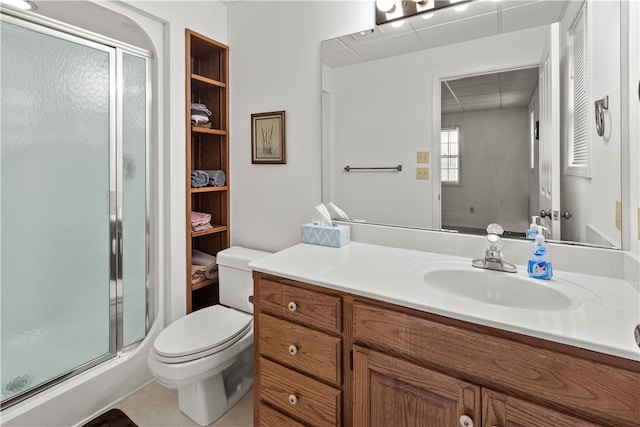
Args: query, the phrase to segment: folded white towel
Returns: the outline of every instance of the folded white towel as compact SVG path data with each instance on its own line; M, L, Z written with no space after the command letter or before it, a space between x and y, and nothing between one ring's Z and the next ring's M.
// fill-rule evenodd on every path
M192 249L192 264L206 267L205 275L208 279L212 279L217 278L218 270L217 260L215 256L209 254L196 249Z

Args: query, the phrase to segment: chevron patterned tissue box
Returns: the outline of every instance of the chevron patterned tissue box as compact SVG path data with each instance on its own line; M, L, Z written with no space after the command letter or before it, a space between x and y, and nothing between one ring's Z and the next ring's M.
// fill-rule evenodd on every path
M350 242L350 227L346 225L340 225L326 226L309 223L302 225L302 239L303 243L307 243L331 247L341 247Z

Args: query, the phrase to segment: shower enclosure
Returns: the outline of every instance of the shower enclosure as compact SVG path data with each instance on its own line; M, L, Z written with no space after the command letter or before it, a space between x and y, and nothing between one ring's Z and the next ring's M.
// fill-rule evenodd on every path
M1 25L0 194L1 227L0 232L1 365L0 372L3 409L47 387L127 351L144 338L151 323L148 300L148 191L147 154L149 150L149 52L45 19L23 19L3 12Z

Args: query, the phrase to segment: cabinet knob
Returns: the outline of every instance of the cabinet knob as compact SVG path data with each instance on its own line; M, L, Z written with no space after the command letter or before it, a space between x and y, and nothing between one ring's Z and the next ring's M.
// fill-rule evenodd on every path
M466 415L462 415L460 418L460 425L463 427L473 427L474 425L473 421L470 417Z
M291 312L295 312L297 309L297 304L294 302L292 301L288 303L288 308Z
M290 394L288 400L289 398L289 403L292 405L296 405L297 401L297 397L293 394Z
M296 355L296 354L298 350L296 346L292 344L288 348L289 353L292 355Z

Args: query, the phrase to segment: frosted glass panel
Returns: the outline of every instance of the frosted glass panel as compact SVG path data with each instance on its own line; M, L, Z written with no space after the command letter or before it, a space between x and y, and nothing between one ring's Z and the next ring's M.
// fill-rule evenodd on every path
M123 53L123 184L123 257L124 311L123 315L124 329L123 345L126 346L142 339L146 334L146 181L146 61L142 58Z
M109 81L109 53L2 22L1 27L1 107L0 120L1 166L1 354L2 401L109 352L109 144L110 140Z

